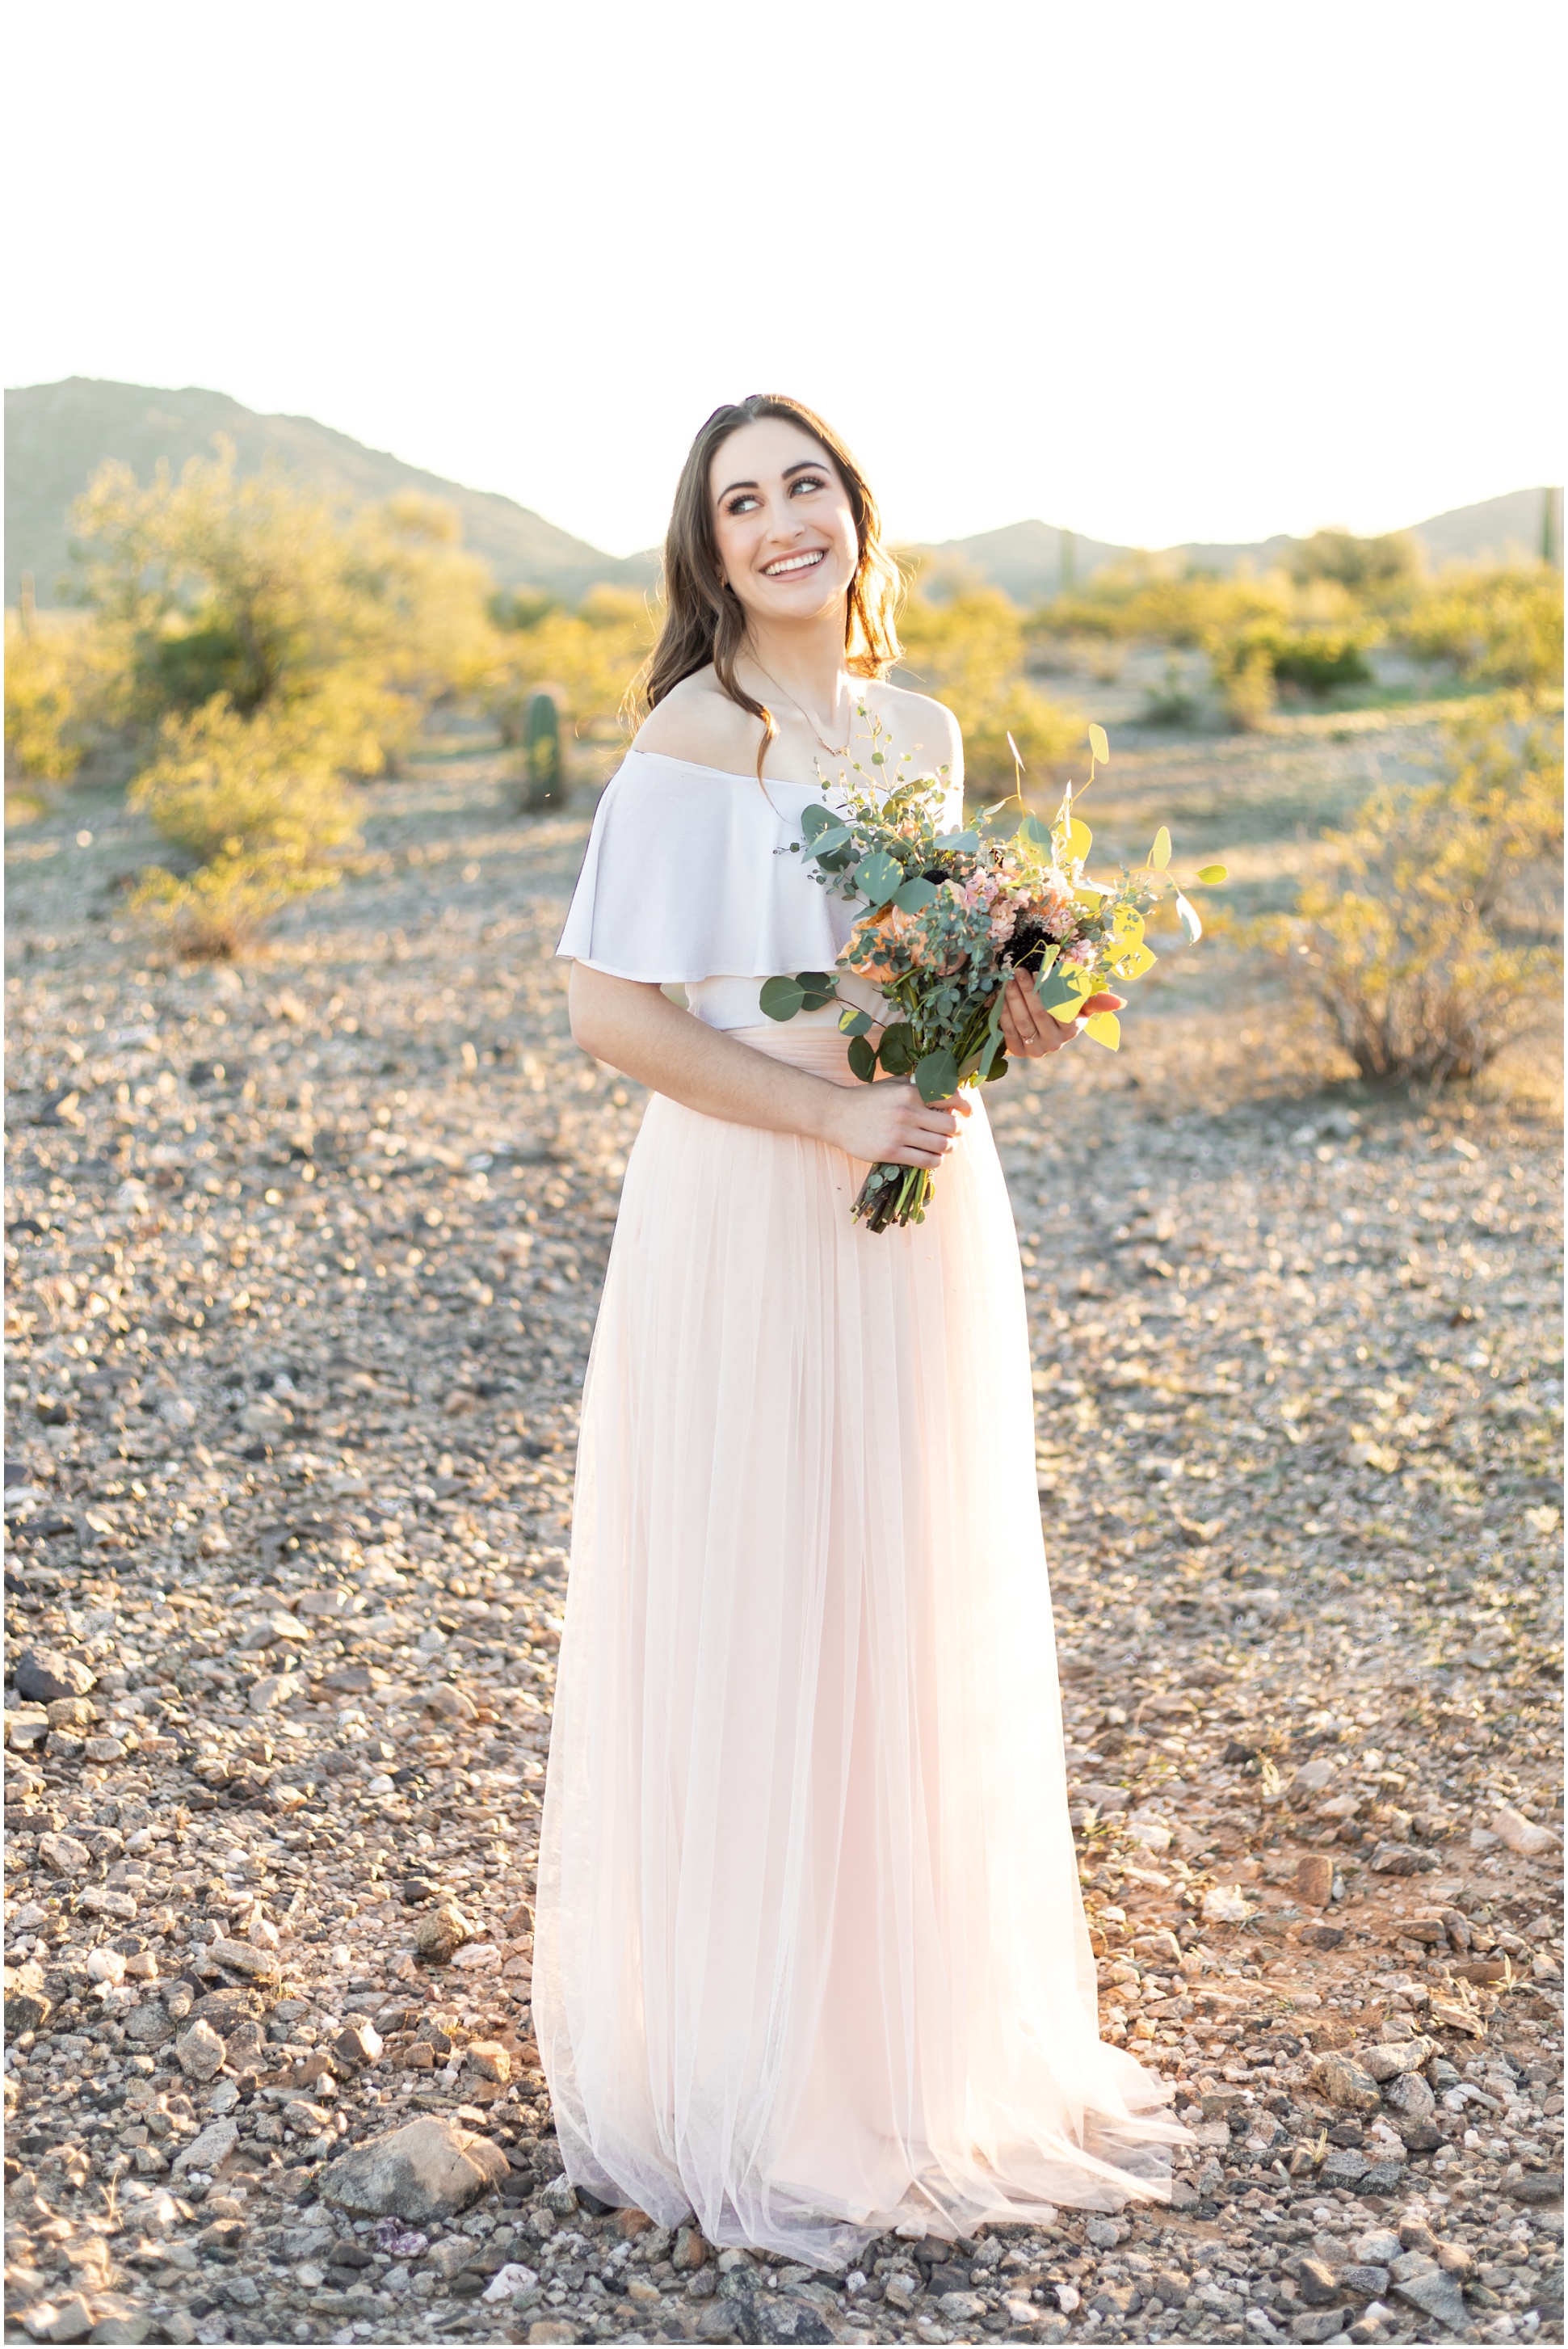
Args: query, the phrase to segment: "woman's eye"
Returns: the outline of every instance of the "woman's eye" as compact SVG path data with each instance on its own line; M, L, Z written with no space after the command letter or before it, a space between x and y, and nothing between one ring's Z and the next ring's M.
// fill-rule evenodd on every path
M759 502L755 496L749 493L743 493L732 501L726 510L732 516L738 516L757 507Z
M791 486L791 494L807 490L818 491L825 487L825 481L820 478L809 476L798 477Z

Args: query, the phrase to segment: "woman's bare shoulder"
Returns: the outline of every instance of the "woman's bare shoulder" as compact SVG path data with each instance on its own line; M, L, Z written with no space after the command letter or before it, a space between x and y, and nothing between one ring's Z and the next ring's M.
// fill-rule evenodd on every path
M635 750L740 774L752 770L761 732L760 722L733 701L717 683L711 667L681 680L646 717L633 741Z
M957 719L946 706L929 697L884 681L869 689L869 705L889 730L895 757L909 751L924 766L934 769L945 766L960 780L963 772L963 741Z

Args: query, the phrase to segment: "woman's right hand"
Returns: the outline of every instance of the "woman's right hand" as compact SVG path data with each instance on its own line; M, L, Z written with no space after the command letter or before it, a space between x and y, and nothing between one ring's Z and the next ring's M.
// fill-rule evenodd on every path
M969 1115L973 1105L966 1090L937 1104L927 1107L912 1080L886 1078L866 1084L837 1088L823 1136L852 1158L869 1164L887 1163L934 1169L939 1167L960 1131L959 1120Z

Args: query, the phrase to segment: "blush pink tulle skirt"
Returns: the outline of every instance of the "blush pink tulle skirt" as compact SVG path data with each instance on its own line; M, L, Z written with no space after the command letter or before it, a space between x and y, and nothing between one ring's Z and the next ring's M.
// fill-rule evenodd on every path
M540 1859L532 2010L568 2176L605 2202L637 2205L668 2225L694 2212L707 2238L837 2266L905 2221L948 2238L981 2223L1167 2195L1171 2144L1184 2140L1161 2081L1101 2038L1068 1806L1052 1621L1039 1520L1025 1305L1010 1205L983 1106L975 1103L922 1226L872 1236L849 1212L866 1168L827 1144L716 1121L655 1096L631 1157L583 1396L574 1530ZM742 1042L851 1082L834 1031L738 1030Z

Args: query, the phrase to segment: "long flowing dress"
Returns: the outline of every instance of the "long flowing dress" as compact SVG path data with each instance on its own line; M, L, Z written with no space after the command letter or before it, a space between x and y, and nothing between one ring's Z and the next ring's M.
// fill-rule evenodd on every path
M694 2211L708 2239L841 2266L882 2230L911 2221L945 2238L993 2220L1167 2196L1173 2121L1165 2084L1101 2037L1069 1822L1050 1601L1040 1529L1025 1301L1010 1203L983 1106L975 1105L921 1226L872 1235L849 1213L866 1168L828 1143L718 1121L655 1095L631 1154L583 1393L573 1547L540 1857L532 2012L569 2177L593 2195L673 2224ZM685 983L689 1009L764 1054L851 1083L833 1009L776 1025L758 1012L763 977L831 966L852 917L789 850L810 791L633 751L602 798L560 952L634 980Z

